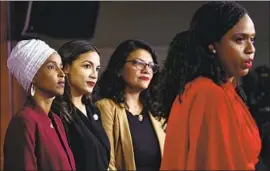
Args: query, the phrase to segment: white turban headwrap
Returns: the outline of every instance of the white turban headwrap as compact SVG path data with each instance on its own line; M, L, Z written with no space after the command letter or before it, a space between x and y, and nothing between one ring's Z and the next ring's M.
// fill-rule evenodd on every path
M37 72L45 61L49 58L49 56L55 52L57 52L55 50L51 48L43 41L35 39L30 39L32 40L23 40L17 43L15 47L13 49L7 61L7 65L9 70L15 77L19 83L26 90L24 91L28 91L29 88L33 79Z

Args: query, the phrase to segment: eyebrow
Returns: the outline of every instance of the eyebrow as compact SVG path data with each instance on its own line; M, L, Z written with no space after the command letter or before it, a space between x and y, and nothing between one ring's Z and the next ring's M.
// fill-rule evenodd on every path
M238 35L245 37L255 37L256 35L256 33L249 34L247 33L235 33L234 36L240 36Z
M94 66L94 63L93 62L88 60L84 60L83 62L82 60L82 63L86 62L92 64L90 65ZM100 65L96 66L99 67L100 67Z
M146 63L147 63L146 61L138 57L134 59L130 59L133 60L140 60ZM147 62L150 63L154 63L154 61L150 62L152 61Z
M45 64L54 63L52 64L57 65L57 62L50 60L45 63ZM62 62L61 64L60 62L60 66L63 66Z

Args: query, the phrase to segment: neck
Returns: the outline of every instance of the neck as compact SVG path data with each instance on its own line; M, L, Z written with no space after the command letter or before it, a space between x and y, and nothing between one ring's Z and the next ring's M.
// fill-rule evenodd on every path
M51 105L53 101L54 97L50 97L50 98L42 96L40 96L37 94L36 93L33 97L37 104L44 110L47 115L48 115L49 112L51 108Z
M72 89L71 90L71 100L74 105L75 106L80 109L80 108L85 105L82 103L82 99L83 95L78 93Z
M143 107L140 101L139 96L140 96L140 92L135 92L126 90L125 93L125 102L128 106L128 110L131 112L135 113L139 113L141 111Z
M228 81L233 84L234 87L237 87L238 85L238 81L236 77L230 77L229 79L228 77Z
M141 101L139 99L140 93L141 92L136 92L126 89L125 92L125 101L128 105L131 104L137 104Z

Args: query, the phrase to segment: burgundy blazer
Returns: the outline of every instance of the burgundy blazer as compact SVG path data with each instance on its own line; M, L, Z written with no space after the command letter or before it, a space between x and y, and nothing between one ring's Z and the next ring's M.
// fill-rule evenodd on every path
M7 130L4 143L4 171L31 170L76 170L74 162L74 158L72 153L67 142L65 131L62 123L60 118L52 113L52 123L51 120L48 116L37 104L34 106L27 104L19 113L12 117Z

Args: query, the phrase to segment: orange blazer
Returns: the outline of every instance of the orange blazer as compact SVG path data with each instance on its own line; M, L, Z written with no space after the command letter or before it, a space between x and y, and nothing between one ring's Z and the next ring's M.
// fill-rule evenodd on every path
M175 100L173 104L167 126L163 157L161 166L161 170L255 170L255 165L258 161L258 157L261 147L261 142L256 124L243 101L234 90L234 86L229 82L221 86L216 85L212 80L204 77L200 77L185 86L185 90L181 97L183 103L179 103L179 95Z

